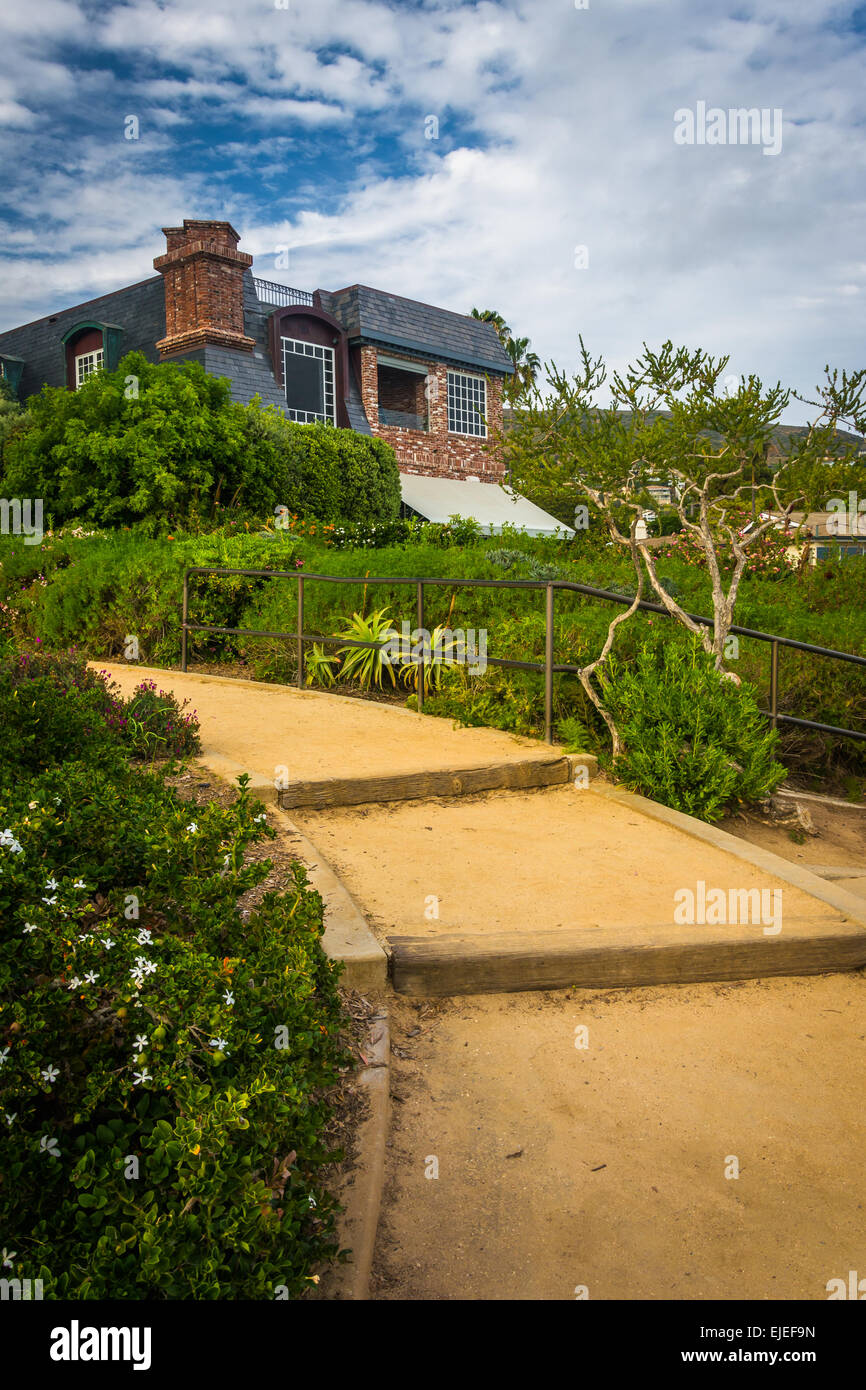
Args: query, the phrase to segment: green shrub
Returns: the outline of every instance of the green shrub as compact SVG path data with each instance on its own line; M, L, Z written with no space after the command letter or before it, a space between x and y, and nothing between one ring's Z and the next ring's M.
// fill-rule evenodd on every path
M269 460L249 448L245 409L231 401L229 381L209 376L199 363L149 363L141 353L129 353L115 370L96 373L77 391L47 387L27 401L26 426L8 438L3 453L3 486L7 495L43 498L44 511L61 523L75 517L103 526L128 523L154 515L180 520L185 513L211 504L222 495L268 512L277 501L268 469Z
M367 526L392 523L398 516L400 501L399 474L393 449L381 439L324 424L302 425L286 419L274 406L262 409L255 403L247 407L246 428L251 450L265 465L276 504L286 508L290 516L314 517L321 523L362 523Z
M91 670L74 650L62 654L26 653L0 662L0 699L5 715L0 730L0 761L8 771L35 772L66 760L74 749L75 756L92 764L116 764L125 757L179 757L199 750L198 723L194 712L186 714L171 692L157 691L154 682L142 682L127 701L105 675Z
M296 1297L308 1287L318 1264L336 1253L333 1200L320 1185L320 1169L331 1157L321 1137L331 1114L326 1092L351 1061L340 1037L343 1018L336 989L337 971L321 949L323 906L298 864L286 895L266 893L244 912L239 903L268 877L271 861L244 863L245 849L269 835L262 806L248 797L244 778L234 805L197 807L181 800L159 774L134 769L124 760L82 761L76 744L56 763L53 744L23 772L0 761L0 1006L0 1084L5 1122L0 1126L0 1228L11 1257L10 1278L41 1278L46 1299L220 1299ZM54 699L68 708L56 726L76 732L91 718L96 687L70 685Z
M751 688L720 678L711 660L697 644L657 640L643 643L634 662L628 665L615 658L598 673L603 700L615 720L625 749L614 761L603 755L603 761L628 788L707 821L719 820L733 804L755 802L768 796L787 775L775 758L778 736L760 711Z

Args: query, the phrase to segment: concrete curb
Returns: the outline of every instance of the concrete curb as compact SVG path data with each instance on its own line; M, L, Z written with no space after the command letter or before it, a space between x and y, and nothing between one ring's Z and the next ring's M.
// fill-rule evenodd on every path
M369 1114L360 1126L357 1137L359 1155L352 1183L341 1195L344 1211L339 1223L340 1248L352 1250L352 1261L330 1267L323 1299L340 1301L364 1301L369 1299L369 1285L384 1186L385 1164L390 1118L390 1040L387 1014L383 1011L371 1019L371 1034L367 1050L369 1061L358 1077L358 1083L366 1092L370 1107Z
M299 856L307 867L309 882L323 898L325 931L322 940L323 949L330 958L345 963L340 985L364 992L384 989L387 983L388 958L350 894L325 859L280 808L272 807L270 813L282 824L284 831L294 839Z

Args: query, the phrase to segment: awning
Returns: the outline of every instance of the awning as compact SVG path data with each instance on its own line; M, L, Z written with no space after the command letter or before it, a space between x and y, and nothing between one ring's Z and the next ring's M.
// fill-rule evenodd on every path
M401 474L402 500L407 506L429 521L444 523L452 516L476 520L486 535L498 534L506 523L523 530L531 536L553 535L558 532L573 536L574 531L539 507L512 491L497 484L412 474Z

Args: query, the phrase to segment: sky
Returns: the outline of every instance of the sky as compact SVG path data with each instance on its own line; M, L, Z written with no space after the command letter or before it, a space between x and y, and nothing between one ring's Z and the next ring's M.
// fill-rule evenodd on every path
M0 0L0 140L2 148L0 331L151 276L165 243L160 229L188 218L229 219L260 276L308 290L360 283L455 310L495 307L542 358L570 371L578 365L578 336L615 371L665 340L730 356L729 374L754 374L812 397L826 363L851 370L864 366L866 287L866 5L837 0L479 0L29 0ZM728 113L741 108L763 113L750 132ZM783 418L796 424L810 414L794 402Z

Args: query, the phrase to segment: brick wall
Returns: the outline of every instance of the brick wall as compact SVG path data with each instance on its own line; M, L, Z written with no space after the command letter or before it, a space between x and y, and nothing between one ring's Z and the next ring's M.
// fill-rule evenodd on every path
M495 482L504 476L504 465L485 439L449 433L447 426L447 365L400 353L405 359L423 364L435 382L428 392L429 431L421 431L380 424L378 416L378 381L377 348L371 345L362 345L360 349L360 388L365 411L373 434L386 440L395 450L401 472L433 475L458 479L474 475L485 481ZM502 428L501 378L487 377L487 413L488 431L491 435Z

